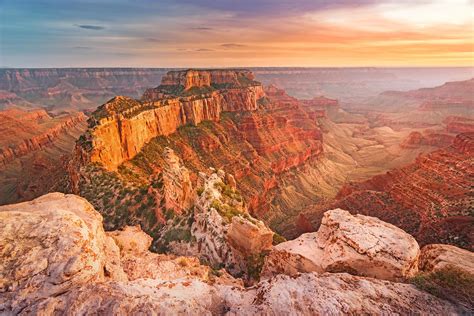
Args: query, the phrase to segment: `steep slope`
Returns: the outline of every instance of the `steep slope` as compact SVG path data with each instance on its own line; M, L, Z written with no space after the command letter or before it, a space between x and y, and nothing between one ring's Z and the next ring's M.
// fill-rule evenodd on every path
M146 231L156 238L171 208L175 214L181 214L190 207L183 199L170 204L166 192L179 192L177 196L186 196L181 188L175 189L177 182L164 181L169 164L167 156L168 148L177 156L189 173L186 177L187 188L197 189L198 173L213 167L233 175L250 213L286 237L295 237L300 233L314 229L303 212L330 203L344 184L350 181L359 181L411 162L421 153L433 150L449 142L450 135L437 142L428 141L412 146L400 146L413 130L424 132L424 129L406 129L394 130L386 126L371 128L366 118L346 112L340 108L337 100L320 97L300 101L287 95L284 91L274 86L263 88L248 70L203 70L173 71L166 75L159 87L147 90L140 101L120 96L110 100L91 115L88 131L81 137L76 147L74 160L70 165L70 173L74 191L90 200L99 211L104 212L107 208L106 221L107 229L116 229L124 225L141 223Z
M65 190L66 167L63 162L72 151L77 137L86 130L86 116L82 113L68 113L52 116L42 109L27 111L16 109L11 109L0 112L0 204L10 203L33 198L53 190Z
M141 190L145 196L150 187L163 174L166 164L164 160L165 147L171 148L191 172L191 181L195 183L198 171L206 171L210 167L222 169L235 176L240 190L251 213L265 219L267 223L276 223L288 216L284 205L272 203L279 191L278 185L294 177L297 169L316 162L322 148L321 134L317 122L312 119L301 109L297 100L288 96L282 91L271 86L264 95L262 86L253 80L253 75L247 71L213 71L193 71L173 72L163 78L162 85L145 93L142 101L117 97L98 109L91 117L89 130L80 140L76 148L75 160L71 165L71 176L76 191L85 196L100 196L92 193L104 190L104 194L110 195L109 190L99 183L94 187L85 184L101 179L97 173L108 174L121 180L113 181L134 190ZM297 195L290 198L291 209L313 202L314 190L308 179L284 188ZM109 203L98 202L94 205L100 210L107 208ZM109 169L104 173L100 168Z

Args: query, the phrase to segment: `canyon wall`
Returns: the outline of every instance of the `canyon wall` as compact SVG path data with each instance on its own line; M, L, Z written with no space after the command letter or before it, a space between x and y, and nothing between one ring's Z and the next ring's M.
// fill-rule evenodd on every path
M60 134L64 133L69 129L85 123L86 117L83 113L79 113L68 114L52 118L45 110L24 111L17 109L9 109L11 110L0 111L0 133L2 137L0 140L0 168L17 158L24 156L34 151L40 150L50 145L58 138Z
M126 211L132 215L117 216L125 213L117 201L103 201L97 198L99 192L112 196L120 194L110 188L110 183L121 183L121 200L135 205L132 209L147 209L139 202L146 196L155 200L154 213L158 222L164 224L167 211L155 193L162 184L156 182L164 172L166 160L163 154L167 146L173 150L190 172L190 179L195 185L200 171L204 172L211 167L219 168L235 176L244 201L248 206L250 213L278 226L287 216L295 216L285 210L290 209L294 212L303 206L315 202L317 187L311 184L315 179L315 169L322 154L322 134L318 122L305 111L297 100L276 87L269 87L264 90L260 84L251 80L252 76L239 71L229 76L227 72L217 71L218 84L211 82L209 87L200 83L186 90L180 85L164 85L148 90L140 101L122 97L117 97L104 105L91 115L89 131L77 142L75 158L71 164L71 175L74 191L86 197L101 211L110 210L105 221L114 229L121 227L123 222L145 223L144 229L155 237L159 235L150 219L136 211ZM102 164L103 169L93 167L98 161ZM133 187L133 192L128 192L125 188ZM328 107L335 102L329 99ZM320 110L326 105L320 104ZM169 77L166 82L171 83Z
M178 128L187 124L195 125L207 120L218 121L223 111L229 112L236 111L251 111L257 109L258 100L264 96L263 87L258 83L251 80L248 72L216 71L199 71L190 70L170 72L164 77L162 84L158 87L145 92L143 100L139 101L124 97L116 97L100 107L91 115L89 132L80 140L79 145L86 145L92 147L87 149L89 162L100 162L108 170L115 170L121 163L134 157L148 141L155 137L174 133ZM214 89L211 84L226 85L226 89ZM199 89L190 94L185 91L194 88ZM170 90L179 91L177 94L170 93ZM208 87L205 91L198 90L203 87ZM185 89L179 92L180 87ZM212 82L215 77L217 82Z
M417 238L418 242L422 245L429 243L449 243L472 250L473 242L472 226L474 222L472 214L472 177L474 170L472 155L474 151L474 133L465 133L457 135L451 146L418 157L415 162L404 167L374 177L366 181L348 184L339 191L338 201L329 207L339 207L373 216L376 216L405 230Z

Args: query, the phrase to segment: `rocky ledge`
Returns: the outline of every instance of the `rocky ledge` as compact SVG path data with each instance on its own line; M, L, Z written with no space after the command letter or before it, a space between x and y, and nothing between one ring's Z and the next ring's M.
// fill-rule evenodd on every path
M341 265L339 273L325 273L309 272L290 275L276 273L251 287L244 287L240 279L229 276L224 269L216 270L202 264L195 258L156 254L148 251L152 240L138 227L127 227L120 231L105 233L102 227L102 218L85 199L72 195L52 193L29 202L0 207L0 315L29 314L53 315L60 314L140 314L273 315L290 314L295 315L334 314L437 314L450 315L468 313L472 305L463 307L436 297L419 289L414 285L349 274L355 271L348 265ZM375 247L352 254L354 260L365 256L366 268L371 270L370 261L374 253L384 253L402 262L416 263L418 254L417 243L402 232L376 219L366 217L352 218L344 210L329 211L327 220L335 225L327 225L320 234L341 237L327 240L327 248L333 249L331 245L347 247L340 243L343 235L347 244L355 250L364 248L362 241L373 237L373 232L377 234ZM451 249L444 251L428 250L421 267L439 266L448 250L448 262L456 262L457 251ZM471 252L463 251L461 259L472 262L474 257ZM394 247L395 237L402 237L399 245ZM389 271L395 271L391 266L382 265ZM368 228L366 237L363 228ZM332 252L332 259L338 253Z

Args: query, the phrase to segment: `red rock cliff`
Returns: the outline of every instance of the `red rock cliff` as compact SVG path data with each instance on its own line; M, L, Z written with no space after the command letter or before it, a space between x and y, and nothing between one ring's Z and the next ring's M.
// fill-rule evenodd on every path
M172 71L163 77L162 85L156 88L147 90L141 101L119 96L112 99L97 109L92 115L90 121L90 128L77 145L81 147L81 156L85 163L90 162L100 162L107 170L115 170L121 163L134 157L148 141L155 137L173 133L181 126L188 124L196 125L206 120L218 121L222 111L252 111L257 109L257 101L262 98L264 94L261 84L253 80L253 75L249 71L215 70L189 70L185 71Z

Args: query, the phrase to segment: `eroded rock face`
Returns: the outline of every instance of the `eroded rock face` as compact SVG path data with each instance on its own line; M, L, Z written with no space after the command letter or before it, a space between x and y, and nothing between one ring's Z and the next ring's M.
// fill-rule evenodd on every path
M454 246L442 244L433 244L425 246L421 250L419 268L424 272L435 272L441 270L450 266L470 274L474 275L474 253Z
M245 206L239 193L232 187L233 183L226 180L234 178L226 175L224 171L220 170L208 176L201 172L202 192L196 201L194 213L194 220L191 228L191 232L197 243L198 255L205 259L215 266L223 265L231 272L236 274L247 273L247 260L249 256L258 255L263 251L270 249L272 245L273 233L264 223L252 217Z
M228 239L234 247L238 249L243 253L259 253L265 250L268 250L272 247L273 233L263 222L256 220L252 221L241 217L233 217L227 235Z
M449 304L426 293L421 292L411 285L354 276L347 274L334 274L326 273L319 276L315 273L306 273L296 277L291 277L284 275L279 275L272 279L261 282L258 286L245 295L246 303L232 308L229 315L278 315L282 314L319 315L402 314L456 314L460 311Z
M108 248L109 243L102 227L102 218L85 199L72 195L66 195L59 193L50 193L32 201L0 207L0 245L0 281L1 285L0 306L15 313L22 311L26 306L46 298L56 296L69 290L74 286L84 285L91 282L102 281L106 279L105 274L111 274L114 269L107 269L107 264L114 268L119 262L117 249Z
M219 121L222 111L251 111L257 109L257 101L264 96L262 85L253 80L253 75L248 71L229 70L217 72L189 70L185 71L170 72L163 78L162 85L156 88L147 90L141 101L121 96L115 97L100 107L91 115L89 129L78 144L76 164L81 165L93 162L101 163L108 170L116 170L121 163L136 156L145 144L155 137L174 133L178 128L187 124L196 125L206 120Z
M293 274L297 271L304 272L314 271L319 272L348 272L354 274L390 280L401 280L414 275L417 271L419 247L414 238L395 226L381 221L376 218L360 215L353 216L349 212L339 209L325 212L319 231L315 233L307 233L294 240L281 243L275 247L275 251L270 254L263 269L263 274L268 275L279 273L286 273Z
M163 183L164 187L165 209L174 209L176 213L180 214L185 210L191 207L195 198L195 193L193 189L193 185L190 178L190 173L188 169L182 165L180 159L171 148L165 148L164 155L165 164L163 167Z
M374 216L399 227L415 237L421 246L432 243L449 243L472 251L474 243L472 229L474 218L469 210L472 204L472 198L469 193L472 189L472 175L474 168L472 157L474 150L474 133L464 133L456 136L451 146L417 157L416 161L402 168L395 169L362 182L357 182L347 185L340 191L337 202L333 203L332 207L345 209L351 212Z
M180 257L150 253L147 249L152 239L137 227L126 227L122 230L105 234L102 228L102 218L85 200L76 196L53 193L29 202L0 207L0 278L1 284L0 313L5 315L98 314L210 314L214 315L297 314L378 314L382 313L453 314L463 312L451 304L421 291L410 285L342 274L322 274L308 273L293 277L282 275L266 280L250 288L244 288L238 280L224 274L218 277L212 273L209 267L200 265L196 258ZM108 268L113 264L115 271Z

